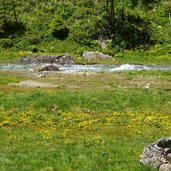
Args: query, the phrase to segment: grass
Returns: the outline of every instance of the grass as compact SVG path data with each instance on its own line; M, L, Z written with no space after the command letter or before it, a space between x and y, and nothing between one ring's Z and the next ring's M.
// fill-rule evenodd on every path
M129 50L131 51L126 51L124 52L122 57L116 57L116 61L118 61L118 63L126 63L143 64L171 64L171 53L166 51L167 52L160 53L160 51L159 50L154 52L152 50L142 51L135 51Z
M76 108L84 108L99 112L100 111L104 112L107 111L121 111L129 109L132 110L140 110L146 108L153 110L155 109L158 111L165 111L169 112L170 108L168 102L170 101L171 97L170 93L166 92L158 91L149 91L145 90L141 91L137 90L126 90L128 91L114 90L116 91L94 92L71 92L67 91L49 92L36 91L24 93L15 93L0 92L0 99L1 107L6 109L15 108L19 110L23 108L30 109L34 108L37 112L37 110L48 112L51 106L55 106L64 111L68 111L73 110Z
M60 111L56 111L50 114L30 111L18 111L18 112L10 110L6 111L1 110L0 122L1 128L0 135L3 137L0 143L1 151L0 156L2 165L1 163L0 169L3 170L112 170L147 171L154 170L139 164L139 156L144 146L160 137L169 136L170 124L170 115L144 111L138 113L126 112L117 112L102 114L82 113L84 112L74 113L67 113Z
M14 62L16 58L16 53L12 51L3 49L0 49L0 61L5 63L6 62Z
M3 141L1 141L1 170L70 170L103 170L114 170L118 171L122 170L131 171L150 171L154 170L141 165L139 163L138 159L142 149L151 139L149 138L159 138L155 137L149 133L145 132L148 138L145 138L139 134L138 135L135 131L136 137L132 135L123 129L117 134L112 133L112 128L110 134L111 135L102 133L105 131L99 131L96 133L88 131L84 131L76 130L76 133L73 135L75 139L67 137L71 136L70 133L75 131L71 130L57 130L53 131L53 138L49 138L47 134L48 130L39 129L35 128L19 127L14 128L5 128L1 129L1 136L3 137ZM157 133L159 136L163 136L162 132L157 129L150 129L153 133ZM119 135L118 134L124 134L124 136Z
M7 85L9 83L17 83L23 80L21 76L15 76L11 73L6 72L8 73L0 72L0 85Z
M70 75L64 74L46 73L47 78L36 78L31 74L1 71L0 82L0 135L1 139L0 144L0 170L5 171L21 170L22 171L29 171L33 170L38 171L67 171L72 170L99 171L155 171L155 169L144 166L139 163L139 157L144 147L155 140L165 136L170 136L171 122L170 113L171 109L170 72L130 72L107 74L103 73L97 74ZM13 80L12 75L17 81L29 79L44 82L49 82L60 85L58 88L42 88L12 87L5 85ZM143 86L150 82L151 86L146 90Z
M114 48L106 51L113 55L114 59L114 60L87 61L81 57L82 53L85 51L98 51L101 49L87 46L82 46L81 48L79 44L68 41L63 41L57 40L49 44L49 42L43 43L40 45L36 47L39 51L38 53L41 54L59 54L66 53L66 52L72 55L77 64L92 64L96 63L113 64L119 64L117 63L123 64L127 63L142 64L171 64L171 54L170 49L171 45L170 44L158 45L151 47L147 50L142 49L128 50L122 50L122 52L115 52ZM3 63L10 62L16 62L19 57L24 56L29 56L31 52L22 50L24 51L19 51L15 49L6 49L0 48L0 62L5 62ZM47 52L42 52L42 50L44 50ZM104 51L106 50L101 50Z

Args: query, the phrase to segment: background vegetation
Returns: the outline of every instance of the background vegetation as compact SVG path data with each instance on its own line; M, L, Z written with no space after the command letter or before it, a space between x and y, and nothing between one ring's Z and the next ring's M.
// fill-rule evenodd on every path
M72 1L64 0L41 0L31 0L28 2L21 0L14 1L6 0L1 0L0 11L0 48L9 48L14 51L23 50L38 52L45 52L62 53L67 52L78 56L83 53L84 50L99 50L119 58L124 56L125 50L132 49L148 49L151 47L158 53L161 49L165 49L163 53L165 57L170 55L171 31L171 5L170 1L162 0L153 0L149 1L145 0L123 0L71 0ZM166 44L169 48L164 48Z

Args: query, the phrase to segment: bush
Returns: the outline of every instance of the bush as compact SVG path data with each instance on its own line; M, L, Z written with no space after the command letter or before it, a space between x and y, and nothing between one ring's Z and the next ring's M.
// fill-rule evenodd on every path
M35 35L29 35L31 36L27 36L27 38L28 44L32 45L36 45L40 43L41 42L41 38L39 36Z
M91 39L88 33L84 31L80 30L76 31L75 31L70 34L70 38L76 42L81 44L90 46L91 44Z
M123 49L119 46L117 45L113 47L111 43L107 46L107 47L101 50L102 53L110 55L110 56L122 58L124 57L124 49Z
M28 50L32 51L34 53L38 52L38 48L34 45L30 45L29 47L28 45Z
M13 46L13 43L11 39L7 38L1 38L0 41L0 47L3 48L9 48Z
M115 52L116 53L114 49L107 48L103 48L105 49L102 49L102 53L107 54L111 56L115 56Z
M19 35L25 34L24 33L26 29L25 26L22 22L18 22L18 23L10 21L11 22L4 23L1 29L3 33L1 36L2 37L8 37L9 35L13 35L15 38L18 34Z
M67 38L69 33L69 29L65 24L65 23L62 19L61 17L56 17L58 18L53 19L51 24L50 27L50 32L54 38L62 39L66 39Z
M149 23L150 22L146 21L140 16L136 14L130 14L132 13L126 15L124 19L125 20L118 20L117 22L117 26L115 35L113 38L112 42L114 46L117 45L121 46L123 48L128 49L135 48L139 46L144 45L144 46L149 45L153 43L150 32Z

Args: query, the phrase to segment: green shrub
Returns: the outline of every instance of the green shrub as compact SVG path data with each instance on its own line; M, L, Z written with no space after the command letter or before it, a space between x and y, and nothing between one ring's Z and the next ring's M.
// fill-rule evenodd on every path
M36 45L30 45L29 47L28 45L28 50L32 51L34 53L38 52L38 49Z
M124 56L124 54L122 53L117 53L116 52L115 57L123 58Z
M114 49L108 48L104 48L103 50L102 48L102 53L107 54L111 56L115 56L115 52L116 53Z
M8 48L12 47L13 43L11 39L7 38L1 38L0 41L0 47L3 48Z
M171 3L165 0L161 2L161 0L135 0L117 1L113 10L115 14L115 20L112 27L112 24L111 0L109 1L108 7L106 1L78 0L69 1L67 0L58 1L52 0L48 1L32 0L30 2L24 1L21 6L16 6L17 17L18 21L15 20L11 9L7 10L7 21L4 21L2 14L0 17L0 38L4 38L0 42L0 47L9 48L14 46L15 50L30 50L35 45L41 49L46 49L47 52L53 52L57 53L66 52L70 52L78 54L82 53L82 49L89 50L99 49L99 45L96 43L100 38L105 39L113 39L111 46L102 51L113 56L122 48L127 49L133 49L149 47L158 44L171 44L171 23L169 17L171 7Z
M35 35L31 35L27 37L28 44L32 45L36 45L40 43L41 42L41 38L39 36Z
M65 23L62 19L61 17L56 17L56 18L52 20L52 22L50 26L50 31L51 35L55 38L61 39L65 39L67 38L69 33L69 29L65 24Z
M1 37L9 37L7 36L12 35L14 37L16 37L20 35L20 36L23 35L26 30L25 25L21 22L16 22L18 23L11 21L8 22L3 24L3 27L0 29L4 32L3 33Z
M76 30L78 31L75 31L70 34L70 38L76 42L82 44L90 46L91 44L91 39L88 33L84 31L80 30Z
M33 34L29 33L22 37L17 39L17 41L15 45L15 48L19 49L23 50L21 49L26 49L26 50L30 49L29 46L35 46L39 44L40 42L41 44L42 39L40 35L38 35L40 34L35 32L35 34Z

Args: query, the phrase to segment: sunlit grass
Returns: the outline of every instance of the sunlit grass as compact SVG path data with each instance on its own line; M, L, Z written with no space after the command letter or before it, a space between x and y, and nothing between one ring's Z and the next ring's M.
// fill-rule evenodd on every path
M170 128L170 117L171 116L157 113L149 113L145 111L134 113L130 112L124 113L117 113L119 112L103 115L95 115L84 113L64 113L59 111L52 115L34 113L31 111L16 113L12 111L1 111L0 124L1 136L4 139L0 142L1 152L1 163L0 170L16 170L14 169L23 170L38 170L42 169L47 170L93 170L113 170L144 171L153 170L139 164L139 156L144 146L152 140L160 137L161 136L168 136Z
M39 79L33 78L24 73L6 72L1 72L0 79L1 84L0 89L0 170L5 171L12 170L35 171L63 171L74 170L97 171L154 171L154 169L144 166L139 163L139 157L144 147L155 140L165 136L170 136L171 123L171 95L169 87L170 73L148 72L130 72L109 74L87 75L48 75L48 78ZM40 88L12 87L6 84L17 81L29 79L27 78L46 82L51 81L60 85L60 88ZM143 88L149 81L154 82L153 87L148 89ZM136 87L134 82L141 82L142 86ZM67 84L73 86L72 89L67 88ZM75 86L80 86L80 89L74 89ZM162 88L158 86L161 82ZM107 85L107 89L103 88Z
M11 74L7 73L1 73L0 71L0 85L7 85L9 83L17 83L23 80L23 78L19 76L14 76L14 75L10 73Z

